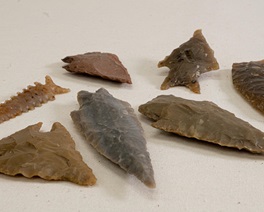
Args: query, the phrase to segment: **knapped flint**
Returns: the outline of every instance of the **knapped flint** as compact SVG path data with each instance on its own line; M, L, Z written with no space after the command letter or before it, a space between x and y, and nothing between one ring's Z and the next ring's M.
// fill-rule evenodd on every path
M263 113L264 113L264 60L260 60L262 61L255 61L238 63L234 63L232 67L232 78L234 86L249 103L254 107Z
M84 135L87 141L101 154L113 162L119 165L123 169L129 173L134 175L146 185L151 188L155 188L154 174L149 154L146 147L146 141L143 135L143 129L138 121L134 111L128 103L115 98L104 89L102 88L94 93L91 93L87 91L80 91L78 94L78 101L80 105L80 109L71 113L72 120Z
M123 65L119 59L117 55L111 53L91 52L89 53L81 54L73 56L68 56L61 60L69 65L63 66L63 68L70 72L79 73L93 76L97 76L108 80L124 83L132 84L132 82L129 74L127 70Z
M185 99L171 95L161 95L146 103L139 106L139 112L152 119L155 121L152 125L154 127L169 132L175 133L179 135L200 140L205 141L227 147L231 147L240 149L244 149L254 153L260 153L264 152L264 133L250 125L249 123L238 118L232 113L219 107L212 102L206 101L194 101Z
M202 34L201 30L196 30L190 40L184 43L174 50L173 49L172 53L163 60L158 63L158 67L167 66L170 70L168 75L165 79L161 86L162 91L163 90L176 86L186 86L192 91L196 93L200 93L200 86L197 80L199 76L203 73L213 70L219 69L219 65L214 55L214 51L210 47L205 38Z
M43 123L39 122L39 123L27 127L7 137L0 140L0 172L4 174L14 176L20 174L28 178L31 178L36 176L48 180L61 180L70 181L82 185L95 185L96 179L91 170L84 162L79 152L75 150L75 143L64 126L57 122L54 123L50 132L41 132L39 131Z

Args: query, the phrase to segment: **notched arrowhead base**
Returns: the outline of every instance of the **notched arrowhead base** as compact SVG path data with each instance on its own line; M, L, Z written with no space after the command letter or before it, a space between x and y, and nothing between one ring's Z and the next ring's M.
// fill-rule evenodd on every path
M213 70L219 69L219 65L214 55L214 51L210 47L206 40L202 34L201 30L196 30L190 40L184 43L177 48L168 56L163 60L158 63L158 67L162 67L167 66L170 70L168 75L165 79L161 86L161 90L165 90L171 87L178 86L185 86L195 93L200 93L200 88L199 84L197 80L199 76L203 73Z
M42 122L29 126L5 138L0 141L0 172L4 174L14 176L20 174L28 178L31 178L37 176L46 180L61 180L70 181L82 185L92 185L96 183L96 179L92 172L92 170L83 162L82 157L79 152L75 150L75 144L68 131L58 122L54 123L50 132L41 132L39 131L42 125Z

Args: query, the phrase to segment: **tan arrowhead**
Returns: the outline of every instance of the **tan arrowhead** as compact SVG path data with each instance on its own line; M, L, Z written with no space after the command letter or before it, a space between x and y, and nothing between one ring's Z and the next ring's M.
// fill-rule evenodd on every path
M5 138L0 141L0 172L9 175L14 176L20 174L28 178L31 178L36 176L48 180L64 180L73 182L82 185L95 185L96 179L91 170L83 161L82 157L79 152L75 150L75 143L66 128L59 123L58 122L54 123L50 132L41 132L39 131L43 123L40 122L36 124L29 126Z

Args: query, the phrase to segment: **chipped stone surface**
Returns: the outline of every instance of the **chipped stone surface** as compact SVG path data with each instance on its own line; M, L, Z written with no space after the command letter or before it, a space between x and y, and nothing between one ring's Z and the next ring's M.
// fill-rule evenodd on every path
M143 129L129 103L115 98L104 89L102 88L94 93L91 93L87 91L80 91L78 94L78 101L80 105L80 109L71 113L71 116L75 124L84 135L86 139L97 151L129 173L134 175L146 185L151 188L155 187L154 174L149 154L146 145L146 141L143 135Z
M179 135L221 145L222 146L231 147L239 149L244 149L254 153L260 153L264 152L264 133L250 125L249 123L237 118L234 114L227 111L208 101L194 101L185 99L171 95L161 95L144 104L139 107L139 112L152 119L155 121L152 125L154 127L169 132L175 133Z
M110 53L93 52L89 53L81 54L73 56L68 56L61 60L64 62L69 64L63 67L63 68L70 72L79 73L85 74L93 76L98 76L102 78L123 83L133 84L132 83L132 82L129 74L127 70L123 65L119 59L117 55Z
M255 61L238 63L234 63L232 67L232 78L234 86L249 103L254 107L263 113L264 113L264 60L260 60L262 61Z
M167 66L170 70L168 75L165 79L161 86L162 91L163 90L176 86L186 86L192 91L196 93L200 93L200 88L199 84L197 80L199 76L203 73L213 70L219 69L219 65L214 55L214 51L210 47L206 40L202 34L201 30L196 30L190 40L184 43L177 48L168 56L163 60L159 62L158 67Z
M75 144L68 131L58 122L54 123L50 132L41 132L39 131L42 125L42 122L29 126L5 138L0 141L0 172L4 174L14 176L20 174L28 178L31 178L37 176L46 180L61 180L70 181L82 185L95 185L96 179L92 172L92 170L83 162L82 157L79 152L75 150Z
M3 103L0 104L0 123L1 123L29 111L34 109L35 107L39 107L43 104L49 101L51 101L55 99L55 95L59 94L63 94L68 92L71 90L59 86L54 83L50 76L46 76L45 79L45 84L42 84L38 82L34 82L35 86L29 86L21 92L18 92L16 96L12 96L9 100L7 100Z

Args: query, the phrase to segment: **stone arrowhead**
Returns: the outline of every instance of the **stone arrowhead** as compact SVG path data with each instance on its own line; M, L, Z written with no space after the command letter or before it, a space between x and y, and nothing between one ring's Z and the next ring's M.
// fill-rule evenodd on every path
M14 176L20 174L28 178L31 178L37 176L46 180L67 180L82 185L95 185L96 179L92 172L92 170L83 162L82 157L79 152L75 150L75 144L68 131L59 122L54 123L50 132L41 132L39 131L43 123L39 123L27 127L5 138L0 141L0 172L4 174Z
M227 111L208 101L194 101L185 99L171 95L161 95L146 103L139 107L139 112L152 119L155 121L152 125L154 127L169 132L175 133L179 135L221 145L222 146L244 149L254 153L260 153L264 152L264 133L250 125L249 123L237 118L234 114Z
M163 90L176 86L186 86L192 91L196 93L200 93L200 88L199 84L197 80L199 76L203 73L213 70L219 69L218 63L214 55L214 51L210 47L206 40L202 34L201 30L196 30L190 40L184 43L174 50L172 52L169 56L165 57L165 59L159 62L158 67L167 66L170 70L168 75L165 79L161 86L162 91Z
M93 76L98 76L102 78L123 83L133 84L132 83L132 82L129 74L127 70L123 65L117 56L117 55L109 53L93 52L90 53L80 54L78 55L65 57L65 58L61 60L66 63L68 63L69 64L63 67L63 68L70 72L79 73L85 74Z
M155 187L154 174L149 154L146 147L146 141L143 135L143 129L138 121L134 111L128 103L115 98L104 89L102 88L95 92L97 93L92 93L85 91L80 91L78 94L78 101L80 105L80 110L71 112L71 117L76 125L84 135L86 139L97 151L129 173L134 175L146 185L151 188Z

